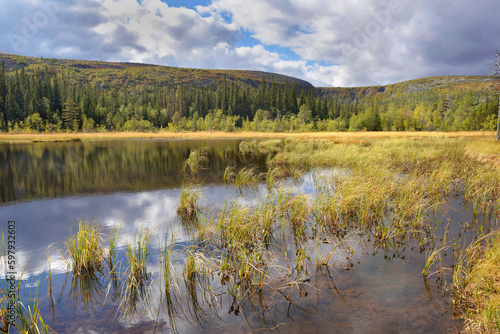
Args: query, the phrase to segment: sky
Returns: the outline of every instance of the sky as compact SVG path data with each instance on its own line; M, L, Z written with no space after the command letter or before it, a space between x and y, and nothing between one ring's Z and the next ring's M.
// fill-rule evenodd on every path
M293 76L306 80L318 87L337 87L381 85L430 76L449 75L491 75L496 49L500 49L500 0L251 0L0 0L0 52L38 57L112 61L125 61L194 68L259 70Z

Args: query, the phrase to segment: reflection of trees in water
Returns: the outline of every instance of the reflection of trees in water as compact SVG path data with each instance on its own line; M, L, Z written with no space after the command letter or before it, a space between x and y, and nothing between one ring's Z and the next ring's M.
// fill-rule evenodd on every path
M96 193L113 191L157 189L169 187L177 187L181 185L183 164L193 150L206 146L208 161L205 168L200 169L199 180L221 183L225 169L228 165L239 166L241 162L237 155L238 141L218 141L214 142L200 141L155 142L137 141L120 141L115 142L49 143L17 144L0 146L0 199L2 203L30 198L46 198L86 193ZM254 157L256 163L264 167L265 160Z

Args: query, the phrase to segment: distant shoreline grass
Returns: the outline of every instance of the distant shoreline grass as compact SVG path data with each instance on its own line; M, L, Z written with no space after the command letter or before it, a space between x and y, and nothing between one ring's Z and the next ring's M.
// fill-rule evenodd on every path
M278 132L222 132L218 131L210 132L206 131L202 132L168 132L117 132L95 133L34 133L24 134L0 133L0 143L52 142L93 141L120 140L132 139L151 140L200 140L223 139L268 139L275 138L282 139L286 138L305 139L320 139L344 141L354 140L384 138L454 138L461 137L483 139L491 139L492 135L487 132L459 131L455 132L339 132L302 132L298 133Z

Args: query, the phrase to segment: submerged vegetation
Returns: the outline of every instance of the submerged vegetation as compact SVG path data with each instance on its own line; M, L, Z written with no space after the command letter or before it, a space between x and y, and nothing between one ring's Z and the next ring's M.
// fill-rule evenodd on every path
M157 320L164 309L172 330L176 331L175 324L181 317L202 325L210 315L218 317L219 309L229 300L229 312L245 317L250 327L274 329L279 326L263 309L266 298L284 298L289 305L295 305L291 296L295 293L301 294L311 281L334 270L341 273L355 267L360 254L381 255L386 259L405 259L411 249L417 255L425 282L435 274L443 282L450 278L450 266L455 265L452 283L456 307L472 319L468 325L472 330L497 331L499 316L497 296L499 238L495 235L474 240L467 249L463 239L449 241L450 224L444 214L451 199L460 198L472 208L474 221L458 226L459 235L472 228L477 235L496 230L500 212L500 151L497 145L483 139L445 138L366 138L350 141L286 139L242 142L236 157L247 164L237 168L225 153L224 183L240 193L241 197L226 199L222 207L211 207L199 200L203 193L197 173L208 160L205 149L193 150L185 160L184 184L179 195L178 216L188 240L177 244L174 235L160 238L158 249L152 249L153 228L145 227L135 234L133 240L120 240L118 228L111 229L107 257L103 247L103 228L96 223L80 222L78 231L69 237L62 252L72 271L71 275L81 282L88 278L95 284L78 284L82 302L111 303L122 317L142 317ZM152 275L147 267L150 254L159 251L160 268ZM252 163L251 156L267 155L265 173ZM306 189L300 187L299 178L309 178L311 187ZM96 298L83 297L88 293L100 296ZM446 254L447 250L453 253L453 262ZM246 189L251 190L251 197L245 197ZM330 282L337 289L330 274Z
M36 290L35 295L30 297L28 301L22 301L20 293L24 270L20 272L18 276L12 274L8 275L8 254L5 249L11 249L11 247L6 247L5 236L2 230L0 257L0 268L2 268L0 274L2 278L0 285L0 333L7 333L11 332L11 328L15 328L20 334L44 334L55 333L53 329L47 324L41 314L41 310L39 293L40 279L36 283Z

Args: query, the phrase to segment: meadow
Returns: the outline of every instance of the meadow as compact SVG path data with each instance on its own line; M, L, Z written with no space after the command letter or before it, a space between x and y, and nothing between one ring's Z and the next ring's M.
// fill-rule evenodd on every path
M349 142L363 139L388 138L474 138L492 139L493 135L489 132L485 131L481 132L476 131L438 132L396 132L392 131L388 132L307 132L297 133L247 132L243 131L233 132L214 131L180 132L159 131L157 132L114 132L92 133L77 132L41 133L16 134L14 133L0 133L0 142L10 143L17 142L60 142L83 141L121 140L132 139L159 140L185 140L208 139L284 139L288 138L305 139L329 139Z

